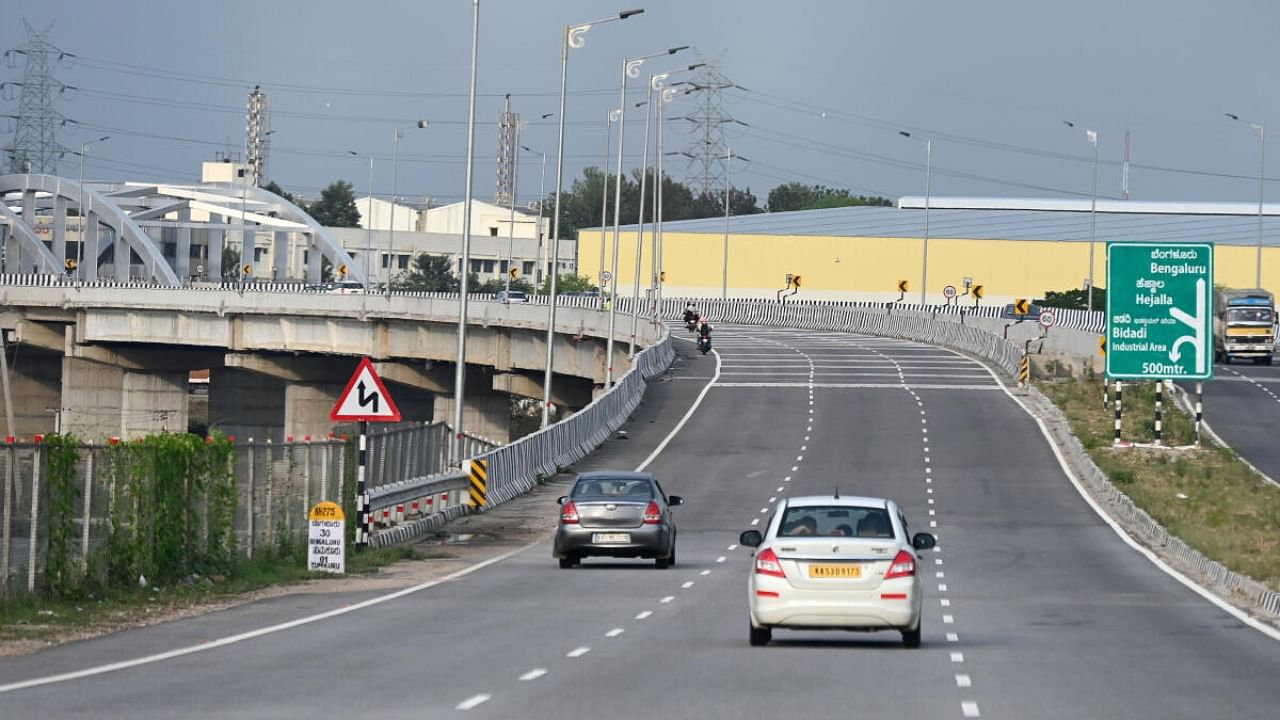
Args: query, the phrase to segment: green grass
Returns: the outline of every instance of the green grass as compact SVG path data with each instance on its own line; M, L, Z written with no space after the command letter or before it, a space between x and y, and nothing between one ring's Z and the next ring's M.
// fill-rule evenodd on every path
M1138 506L1200 553L1275 590L1280 590L1280 489L1261 480L1229 449L1215 447L1206 439L1201 449L1181 450L1113 447L1114 409L1103 409L1101 381L1070 381L1037 383L1038 388L1064 411L1074 432L1097 465ZM1124 385L1122 441L1148 443L1153 440L1154 412L1154 385L1133 383ZM1194 422L1174 406L1166 392L1163 441L1165 445L1186 445L1194 443Z
M241 562L226 576L193 576L176 585L144 588L85 590L77 596L55 599L15 592L0 599L0 641L27 640L44 643L104 628L146 622L149 616L224 600L265 587L294 584L310 580L331 580L342 576L307 571L304 557L297 552L287 556L265 555ZM366 575L395 562L449 556L436 551L424 552L405 545L347 553L346 575Z

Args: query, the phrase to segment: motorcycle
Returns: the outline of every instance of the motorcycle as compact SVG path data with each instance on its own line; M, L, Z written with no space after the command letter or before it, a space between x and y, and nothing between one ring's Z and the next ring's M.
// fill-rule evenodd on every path
M700 351L704 355L711 350L711 338L708 336L700 336L697 342L697 346Z
M698 326L699 316L695 314L685 320L687 330L692 333L697 332Z

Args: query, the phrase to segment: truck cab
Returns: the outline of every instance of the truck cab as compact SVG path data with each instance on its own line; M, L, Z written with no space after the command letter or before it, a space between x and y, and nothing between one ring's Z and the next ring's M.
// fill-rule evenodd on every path
M1214 321L1214 339L1215 361L1229 363L1234 359L1252 359L1255 364L1272 365L1276 335L1276 313L1273 293L1260 289L1232 289L1215 292Z

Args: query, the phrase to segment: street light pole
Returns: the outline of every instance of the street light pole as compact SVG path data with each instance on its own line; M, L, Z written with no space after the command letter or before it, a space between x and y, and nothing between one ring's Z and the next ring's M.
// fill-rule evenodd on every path
M1237 115L1230 113L1226 113L1227 118L1247 124L1259 134L1259 188L1258 211L1258 236L1256 252L1256 266L1255 287L1262 288L1262 258L1263 236L1263 211L1265 160L1265 122L1257 123L1244 120Z
M524 151L541 156L541 171L540 175L538 209L539 213L536 232L538 239L536 258L533 282L535 286L540 285L539 273L541 272L543 232L543 227L545 188L546 153L534 150L526 146L520 146Z
M601 210L601 224L599 246L599 267L596 279L600 284L603 298L605 261L605 234L608 223L608 201L610 172L609 171L612 130L613 124L618 121L621 112L620 108L610 109L607 116L605 152L602 165L602 172L603 182Z
M426 120L420 120L413 126L396 129L394 133L393 150L393 170L391 194L390 225L387 247L387 276L385 286L385 291L388 296L391 291L391 258L394 247L395 223L395 214L397 202L398 156L398 146L404 130L416 128L426 128L430 123Z
M621 69L620 93L619 140L618 146L615 191L614 221L610 289L608 335L606 341L606 373L604 389L608 391L613 383L613 350L617 311L617 295L621 212L621 189L623 181L623 159L625 135L626 101L626 89L628 77L638 77L640 68L646 60L667 55L672 55L688 48L688 46L671 47L664 51L635 58L624 58Z
M80 224L79 241L77 245L77 257L76 266L77 276L83 281L84 275L82 267L83 259L83 249L88 230L88 214L85 207L86 195L84 183L86 149L92 144L108 140L111 136L102 136L96 140L86 141L81 144L80 157L80 176L79 180L80 194ZM95 260L95 275L96 273L96 258Z
M643 9L621 11L616 16L588 23L566 26L562 42L562 58L558 126L558 138L552 243L551 277L549 282L548 317L546 348L547 348L541 426L545 427L549 424L553 371L555 323L557 300L561 197L563 178L564 141L567 69L569 49L585 46L585 33L594 25L615 20L624 20L629 17L643 13Z
M727 287L729 252L730 195L731 191L730 173L733 156L731 148L726 145L725 170L725 216L722 255L722 300L727 300Z
M363 219L366 231L366 246L364 255L365 293L370 292L370 281L371 267L370 258L372 251L373 194L374 155L369 153L369 173L367 203L367 213ZM353 150L347 150L348 154L360 158L360 154Z
M515 153L512 177L512 190L509 202L509 235L506 278L505 280L506 302L510 303L510 294L513 264L514 246L515 207L518 191L519 153ZM518 147L522 122L517 122L514 130L515 134L514 145Z
M460 261L460 290L453 417L454 442L453 453L453 465L460 467L464 458L464 438L463 411L466 371L466 340L468 305L472 202L472 180L474 165L474 145L479 9L479 0L473 0L473 24L468 114L462 250Z
M1098 137L1098 132L1094 130L1088 130L1085 135L1093 147L1093 163L1090 214L1090 230L1088 288L1087 293L1087 310L1089 314L1093 312L1095 250L1096 230L1097 171L1099 146Z
M928 259L929 227L929 218L931 191L931 150L932 142L930 138L926 143L926 190L924 210L924 227L922 257L921 302L922 307L927 304L927 281ZM911 133L906 131L899 131L900 135L909 138L913 137Z

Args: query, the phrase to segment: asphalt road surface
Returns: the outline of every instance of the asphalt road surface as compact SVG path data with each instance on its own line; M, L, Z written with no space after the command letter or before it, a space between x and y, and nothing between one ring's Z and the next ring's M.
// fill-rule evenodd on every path
M1074 490L1035 424L982 366L950 351L897 340L726 325L716 330L716 355L693 355L682 331L680 365L667 381L655 384L629 424L629 441L613 441L576 469L636 468L683 417L705 387L715 379L681 431L649 464L669 493L681 495L677 566L659 571L651 561L586 560L580 568L560 570L551 556L549 538L465 576L330 618L222 645L219 639L318 611L342 608L374 596L289 598L0 661L0 686L204 643L211 649L83 677L0 691L0 717L168 718L173 717L284 718L302 717L655 718L1276 718L1280 702L1280 642L1242 623L1165 574L1122 541ZM736 545L738 533L764 521L779 496L834 492L890 496L902 506L914 531L932 531L940 544L918 567L926 581L923 647L905 650L897 633L777 632L767 648L748 647L745 593L751 553Z
M1280 366L1260 366L1238 363L1227 365L1218 362L1214 369L1214 380L1205 383L1204 418L1218 436L1258 469L1273 479L1280 480L1280 445L1276 441L1276 428L1280 426ZM1183 388L1194 395L1194 384L1182 384Z

